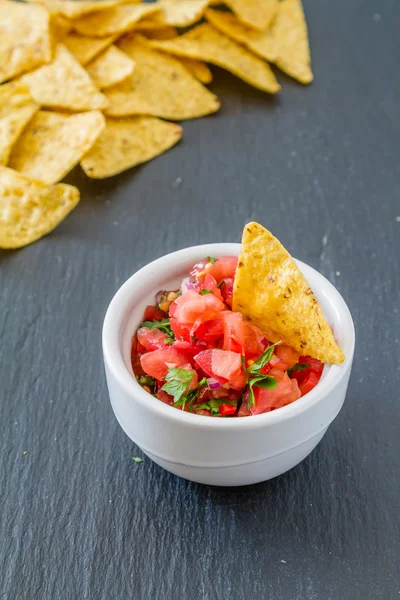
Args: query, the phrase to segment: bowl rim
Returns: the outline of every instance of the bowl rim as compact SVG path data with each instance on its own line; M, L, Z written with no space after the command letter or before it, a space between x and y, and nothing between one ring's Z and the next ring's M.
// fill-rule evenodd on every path
M303 397L288 405L267 413L252 416L248 418L220 419L180 411L164 403L147 393L130 373L125 363L121 346L122 330L125 320L124 316L135 289L139 288L141 279L149 277L155 281L154 289L157 289L157 276L161 270L165 272L166 264L182 259L187 262L189 258L193 258L193 264L205 256L218 255L219 251L221 256L238 255L241 245L237 243L213 243L193 246L169 253L145 265L137 271L120 286L109 304L104 320L102 334L102 341L104 361L110 373L129 396L148 410L167 420L178 421L187 427L228 430L258 429L296 418L300 414L314 407L335 389L346 375L352 364L355 344L355 334L354 323L349 309L345 301L335 286L320 273L308 264L296 259L300 267L305 266L310 272L329 292L330 299L349 327L348 335L350 348L342 365L328 365L328 373L314 388ZM311 286L314 290L318 287L313 280Z

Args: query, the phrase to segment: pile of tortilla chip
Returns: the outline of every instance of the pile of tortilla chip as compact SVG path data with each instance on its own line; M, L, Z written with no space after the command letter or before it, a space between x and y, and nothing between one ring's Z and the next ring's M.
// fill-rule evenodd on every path
M307 28L300 0L159 0L150 3L136 0L0 0L0 248L17 248L32 243L55 228L79 202L79 192L75 187L58 183L79 163L87 176L96 179L109 177L154 158L171 148L181 139L183 131L175 122L209 115L218 111L221 101L204 85L211 83L213 76L207 63L219 66L264 92L276 95L281 89L270 63L302 83L310 83L312 78Z

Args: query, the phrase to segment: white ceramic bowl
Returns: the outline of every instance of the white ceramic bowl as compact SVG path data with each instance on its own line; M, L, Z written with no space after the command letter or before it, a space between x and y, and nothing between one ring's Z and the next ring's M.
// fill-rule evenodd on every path
M165 404L145 392L134 378L130 362L131 339L142 319L145 306L153 303L156 292L161 289L176 289L192 265L206 256L220 257L240 254L240 244L220 243L193 247L169 254L147 265L137 272L118 290L108 309L103 326L103 351L109 394L114 412L123 430L152 460L172 473L190 480L213 485L232 486L251 484L272 478L287 471L299 463L315 448L343 406L351 370L355 340L354 326L348 307L339 293L329 281L311 267L297 261L318 299L346 357L342 366L325 366L320 382L312 391L292 404L272 412L255 416L232 419L219 419L183 412Z

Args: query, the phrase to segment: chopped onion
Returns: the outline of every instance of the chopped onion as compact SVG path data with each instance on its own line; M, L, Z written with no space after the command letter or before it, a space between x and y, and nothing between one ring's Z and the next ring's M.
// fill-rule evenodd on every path
M190 290L195 290L195 286L194 285L191 281L191 279L192 278L188 277L182 280L181 287L182 294L183 294Z
M159 290L161 291L158 291L155 297L156 303L158 305L159 305L161 298L162 297L164 292L162 291L164 290Z
M211 390L215 390L221 388L222 386L222 384L215 379L213 378L207 378L207 382L208 386Z

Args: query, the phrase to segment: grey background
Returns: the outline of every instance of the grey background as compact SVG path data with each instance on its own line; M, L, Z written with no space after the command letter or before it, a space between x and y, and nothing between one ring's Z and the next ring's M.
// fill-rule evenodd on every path
M303 600L400 599L399 565L400 543L399 510L399 274L400 231L399 100L400 90L399 45L400 4L394 0L307 0L306 9L310 28L316 83L305 89L281 75L284 89L279 99L272 99L216 68L212 89L222 98L222 110L213 117L184 123L184 139L178 147L149 164L104 182L89 181L77 168L68 179L82 190L81 206L51 235L22 251L0 253L0 376L1 462L0 597L12 600L238 599ZM180 480L146 461L136 465L130 457L141 454L120 429L110 409L103 371L100 338L103 315L116 289L139 267L167 252L200 243L239 240L243 223L255 218L270 228L295 255L318 269L336 285L350 306L357 328L357 352L346 404L315 452L294 470L272 481L246 488L216 489Z

